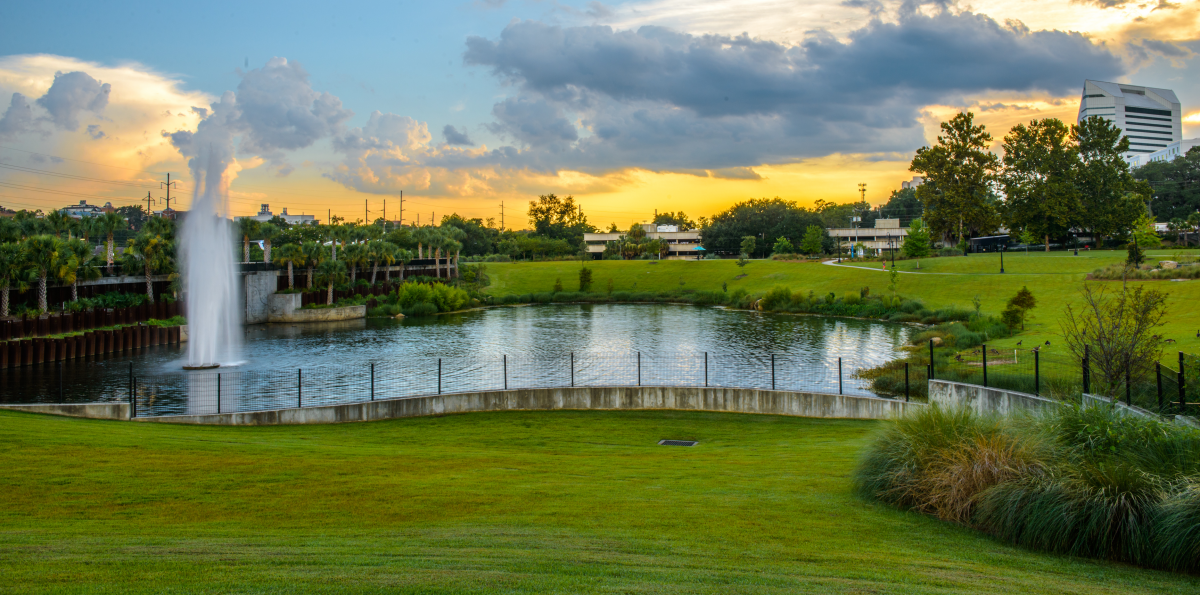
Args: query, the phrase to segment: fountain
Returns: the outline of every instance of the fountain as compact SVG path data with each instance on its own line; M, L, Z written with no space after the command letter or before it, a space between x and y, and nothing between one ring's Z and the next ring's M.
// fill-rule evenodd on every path
M191 160L195 185L193 200L182 229L180 247L182 259L182 269L187 300L187 311L189 336L185 369L191 370L212 368L239 361L241 348L240 310L238 300L237 273L233 257L233 236L231 232L226 197L226 164L210 151Z

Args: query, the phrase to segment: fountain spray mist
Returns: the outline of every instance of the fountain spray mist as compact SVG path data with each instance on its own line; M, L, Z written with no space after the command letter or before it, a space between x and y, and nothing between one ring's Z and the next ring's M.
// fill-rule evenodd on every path
M186 296L189 337L186 366L191 367L208 367L236 362L241 359L241 314L239 306L238 276L233 257L233 236L228 215L226 173L228 164L210 150L197 156L190 163L195 182L195 193L181 233L182 267Z

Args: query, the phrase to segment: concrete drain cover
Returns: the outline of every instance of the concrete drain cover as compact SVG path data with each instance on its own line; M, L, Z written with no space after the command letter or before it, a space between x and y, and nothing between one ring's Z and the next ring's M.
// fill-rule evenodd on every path
M665 440L665 439L658 442L659 445L672 446L682 446L689 447L697 445L699 443L697 441L675 440Z

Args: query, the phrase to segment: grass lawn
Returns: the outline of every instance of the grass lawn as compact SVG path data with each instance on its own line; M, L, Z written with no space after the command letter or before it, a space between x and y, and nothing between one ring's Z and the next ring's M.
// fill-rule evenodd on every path
M1005 274L999 274L999 254L974 254L969 256L922 259L919 273L915 261L897 261L897 267L901 272L898 288L900 295L917 298L932 308L954 306L971 310L973 297L979 296L984 312L998 315L1007 301L1023 286L1027 286L1039 301L1024 335L994 342L995 348L1009 348L1019 340L1053 341L1057 335L1059 318L1066 304L1078 302L1078 292L1088 272L1125 259L1124 251L1081 251L1077 258L1069 252L1009 253L1004 256ZM751 293L764 292L779 284L795 290L810 290L819 295L835 292L839 296L868 286L873 294L886 293L890 278L877 263L833 266L811 262L752 261L742 269L732 260L697 261L593 261L593 291L605 291L611 278L615 290L677 291L683 288L718 291L725 282L729 291L742 288ZM496 296L551 291L556 279L561 279L565 291L577 291L580 262L496 263L486 265L493 284L487 290ZM1163 346L1169 355L1178 350L1200 354L1200 307L1200 281L1153 281L1137 282L1170 292L1168 323L1163 335L1177 342ZM1177 251L1148 250L1148 261L1170 259ZM1100 281L1104 283L1118 289L1120 281Z
M190 592L651 593L1196 593L1200 579L1102 562L1038 554L1005 545L960 527L858 500L850 494L849 474L868 437L882 423L690 412L618 412L490 413L341 425L227 428L91 421L0 411L0 580L6 593ZM655 446L661 438L698 438L696 448Z

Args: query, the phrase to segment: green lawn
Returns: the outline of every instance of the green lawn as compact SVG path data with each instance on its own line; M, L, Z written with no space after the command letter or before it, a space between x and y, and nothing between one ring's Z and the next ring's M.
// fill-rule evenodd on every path
M1009 348L1018 340L1053 340L1058 334L1058 321L1065 305L1076 302L1086 274L1105 265L1122 261L1126 253L1113 251L1081 251L1077 258L1068 252L1007 253L1004 258L1005 274L999 274L999 254L990 254L922 259L919 273L915 261L898 261L900 294L920 299L932 308L952 306L971 309L974 296L979 296L984 312L998 315L1009 298L1026 285L1039 301L1025 335L995 342L996 348ZM886 292L890 277L877 263L833 266L811 262L785 262L756 259L741 269L732 260L693 261L593 261L593 291L605 291L611 278L615 290L676 291L682 288L720 290L723 281L731 292L741 287L750 293L763 292L778 284L797 290L810 290L821 296L832 291L839 295L868 286L874 295ZM493 284L487 290L496 296L551 291L556 279L561 279L565 291L577 291L580 262L499 263L486 265ZM1170 292L1168 323L1163 335L1177 342L1165 345L1168 354L1178 350L1200 354L1200 307L1200 281L1143 281L1146 285ZM1149 251L1148 261L1168 260L1177 252L1165 250ZM1097 282L1116 288L1120 281Z
M1071 559L1024 551L950 524L860 501L851 495L848 477L856 456L879 423L687 412L623 412L485 413L357 424L230 428L90 421L0 411L0 579L4 593L202 592L639 593L1196 593L1200 579L1097 561ZM661 438L698 438L696 448L656 447Z

